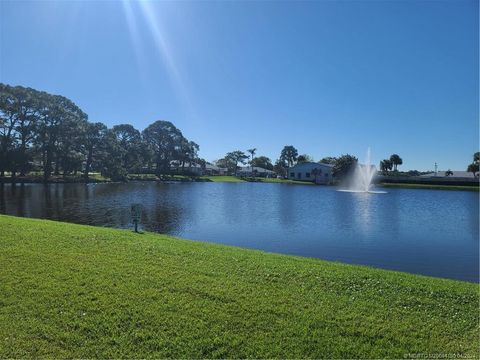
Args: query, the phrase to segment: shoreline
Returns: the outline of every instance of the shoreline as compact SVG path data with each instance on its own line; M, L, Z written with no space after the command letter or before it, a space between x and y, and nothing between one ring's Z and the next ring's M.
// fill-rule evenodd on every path
M297 185L320 185L312 182L287 179L269 178L260 177L252 178L229 175L197 176L175 175L163 175L159 176L152 174L129 174L125 180L121 181L113 181L98 174L93 173L90 178L86 182L82 176L72 177L52 176L49 180L45 182L42 176L35 176L16 177L13 182L11 177L0 177L0 185L7 184L90 184L127 183L133 181L148 182L171 183L210 182L239 183L245 183L249 182L262 183L292 184ZM402 180L394 183L392 178L387 181L381 180L373 185L378 188L393 188L416 189L463 191L467 191L480 192L479 182L457 184L422 182L415 180L410 181ZM331 183L329 186L339 186Z
M245 178L233 176L203 176L195 177L179 175L167 175L159 177L151 174L145 174L148 176L128 176L126 180L122 181L114 181L107 179L89 178L87 182L82 178L65 178L60 177L52 178L45 182L42 177L17 177L13 180L9 177L0 177L0 184L79 184L83 183L87 184L96 183L125 183L137 181L146 182L159 182L163 183L180 182L213 182L236 183L247 183L251 182L260 183L273 183L286 184L309 185L317 185L312 182L272 178Z
M474 185L442 185L423 183L379 183L377 186L387 188L397 188L414 189L437 190L464 191L468 191L479 192L480 189L478 183Z

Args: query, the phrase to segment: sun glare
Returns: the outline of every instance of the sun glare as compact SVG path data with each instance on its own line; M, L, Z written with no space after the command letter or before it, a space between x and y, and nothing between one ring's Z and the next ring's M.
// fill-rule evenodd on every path
M131 39L133 43L136 59L142 73L144 73L143 65L144 61L142 50L142 41L146 41L141 32L141 23L145 24L148 30L150 36L154 43L155 49L161 59L176 94L188 109L192 110L191 102L180 70L175 59L171 44L168 40L165 29L163 27L164 21L162 21L162 4L158 2L154 3L143 1L134 2L127 0L122 0L123 8Z

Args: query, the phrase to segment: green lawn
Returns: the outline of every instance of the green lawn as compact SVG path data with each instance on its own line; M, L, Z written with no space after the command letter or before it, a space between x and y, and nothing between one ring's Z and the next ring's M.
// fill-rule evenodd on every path
M407 356L462 356L478 358L479 288L477 284L418 276L369 268L184 240L149 233L137 234L127 230L118 230L4 216L0 217L0 358L403 358Z
M313 185L314 185L314 183L309 181L303 181L286 179L270 178L256 178L256 180L260 182L271 183L275 183L294 184Z
M148 181L153 181L158 180L158 177L154 174L128 174L127 177L128 180L133 181L137 180Z
M414 188L422 189L445 190L454 190L475 191L479 191L479 186L468 186L446 185L424 184L419 184L397 183L383 183L379 185L384 187L397 188L409 188L416 189Z
M57 175L51 174L49 178L49 182L55 183L56 182L84 182L84 173L79 172L75 175L69 174L65 176L61 175ZM21 176L17 174L16 178L26 180L32 182L41 182L43 179L43 171L37 171L35 172L30 172L25 176L21 177ZM101 175L100 173L96 172L89 172L89 181L96 182L110 182L110 179ZM12 174L6 173L5 179L10 179Z
M203 176L199 178L202 179L215 182L246 182L250 181L254 182L273 183L296 184L313 185L313 182L301 181L291 180L287 179L267 178L262 177L250 178L244 178L232 176Z
M202 176L198 178L201 179L214 182L245 182L244 180L239 177L231 176Z

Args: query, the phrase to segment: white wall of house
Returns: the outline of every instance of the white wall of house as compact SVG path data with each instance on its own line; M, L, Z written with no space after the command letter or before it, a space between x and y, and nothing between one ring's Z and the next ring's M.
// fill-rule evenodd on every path
M253 174L252 171L252 167L248 166L244 166L237 170L237 175L242 176L253 176L253 175L261 177L273 177L276 175L275 172L270 170L259 167L253 167Z
M288 178L292 180L310 181L322 184L329 184L332 180L332 165L310 162L306 162L304 163L300 163L288 169ZM315 168L317 173L315 176L315 169Z
M206 164L205 170L205 174L208 175L225 175L228 173L228 169L219 167L215 165L210 164Z

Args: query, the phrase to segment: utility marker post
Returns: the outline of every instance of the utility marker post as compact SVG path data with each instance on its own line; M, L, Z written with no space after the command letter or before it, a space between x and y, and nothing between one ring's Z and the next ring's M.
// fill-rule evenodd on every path
M137 203L138 204L132 204L131 207L131 211L132 221L134 224L135 232L139 233L138 232L138 224L141 219L141 217L142 205Z

